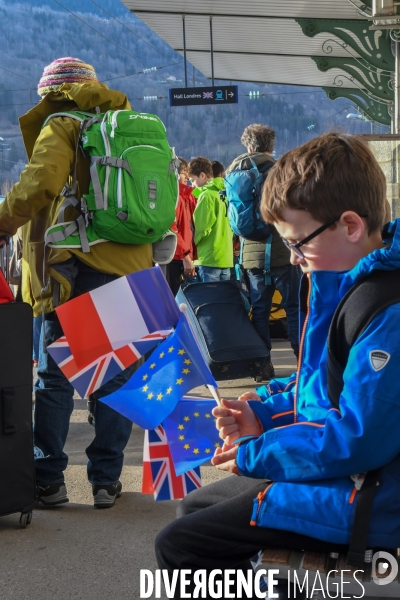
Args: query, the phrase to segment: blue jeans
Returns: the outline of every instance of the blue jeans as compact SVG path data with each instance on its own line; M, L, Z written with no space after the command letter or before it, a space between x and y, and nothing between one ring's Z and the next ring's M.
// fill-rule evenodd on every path
M287 317L289 339L293 350L297 357L299 350L299 321L298 317L299 305L299 287L301 274L297 266L290 265L286 265L282 267L271 267L271 277L272 281L271 285L265 285L265 277L261 269L257 269L247 270L250 284L250 301L252 305L253 325L264 342L269 351L271 351L271 342L269 330L269 320L273 295L276 288L281 293L283 304Z
M211 282L227 280L231 279L231 272L230 268L226 268L222 269L221 268L211 267L199 266L199 274L203 282Z
M39 356L39 351L40 333L41 331L42 317L40 316L33 318L33 360L38 360Z
M38 377L34 387L36 399L34 433L36 478L39 485L64 481L64 471L67 467L68 457L63 451L69 428L69 421L74 405L73 399L74 389L49 354L43 348L64 335L55 312L45 315L44 328L42 328L39 352ZM101 402L95 402L95 438L86 450L88 460L87 469L89 482L93 484L103 484L116 483L121 473L123 464L123 451L129 439L132 428L132 422ZM74 297L117 279L117 276L110 276L85 266L81 263L74 287ZM96 399L108 395L123 385L139 365L135 363L105 385L95 393Z

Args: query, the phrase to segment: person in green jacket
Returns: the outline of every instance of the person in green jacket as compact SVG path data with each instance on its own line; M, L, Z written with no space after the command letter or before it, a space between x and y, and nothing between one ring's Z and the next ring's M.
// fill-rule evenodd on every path
M123 276L152 266L152 249L150 244L134 245L111 242L96 244L88 255L77 249L45 248L44 238L46 230L56 223L63 201L62 190L73 172L80 125L78 121L61 116L54 117L43 127L46 118L51 114L79 110L95 114L96 106L101 111L131 109L126 95L99 83L93 67L76 58L67 57L56 60L46 67L38 85L39 103L19 120L29 163L0 207L0 236L13 236L21 226L23 243L21 297L32 306L34 317L44 313L39 350L38 378L35 384L35 417L34 434L37 495L42 505L51 506L69 502L63 475L69 460L64 450L73 406L74 389L45 348L64 334L55 312L56 303L64 303L70 299ZM101 402L96 402L95 415L95 438L86 450L88 458L88 478L92 486L95 508L110 508L120 495L122 486L119 479L123 463L123 451L130 437L132 422ZM78 198L88 191L90 176L90 160L79 151L77 159ZM138 360L134 365L121 373L96 392L96 398L108 395L123 385L140 363ZM80 214L70 205L65 212L66 221L73 220Z
M197 246L199 273L203 282L229 280L231 274L230 270L233 265L233 248L232 244L233 234L227 216L227 206L219 192L225 189L223 178L219 177L213 178L212 162L204 157L196 157L189 162L188 171L189 177L199 191L197 203L193 216L195 231L194 241Z

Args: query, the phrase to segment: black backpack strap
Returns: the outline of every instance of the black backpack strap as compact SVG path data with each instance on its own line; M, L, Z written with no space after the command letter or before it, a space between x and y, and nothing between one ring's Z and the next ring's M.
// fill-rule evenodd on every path
M376 316L391 305L400 302L400 270L387 271L381 270L375 270L350 289L338 306L332 320L328 336L328 358L327 362L328 396L331 403L335 408L339 408L339 399L344 386L343 375L348 359L351 347ZM374 498L378 483L380 468L368 473L358 494L354 520L348 554L347 563L359 567L364 566L367 542Z
M338 305L331 322L328 337L328 358L327 362L328 388L328 397L333 407L338 408L340 395L343 389L343 374L348 360L350 349L358 338L377 315L391 305L400 302L400 270L375 270L349 290Z
M357 496L357 501L349 548L347 558L347 563L352 566L363 567L365 560L365 554L367 547L367 543L369 531L369 525L372 513L373 502L379 477L380 469L376 469L367 473L362 486Z

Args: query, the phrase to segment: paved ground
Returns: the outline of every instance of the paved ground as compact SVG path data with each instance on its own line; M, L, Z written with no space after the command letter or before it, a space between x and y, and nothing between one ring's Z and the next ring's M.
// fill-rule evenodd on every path
M113 509L93 510L91 488L87 482L85 472L86 457L84 451L92 439L93 430L88 423L85 401L77 400L72 418L66 451L70 458L66 476L70 503L58 508L49 509L39 508L34 511L32 523L26 530L20 530L17 515L0 518L0 600L96 600L106 598L114 600L135 600L139 598L139 572L141 568L154 570L156 566L153 549L154 539L158 531L175 517L176 502L154 502L153 497L140 494L143 431L134 425L126 453L125 465L121 478L124 492ZM274 343L273 362L278 376L287 376L295 369L295 359L286 341ZM221 396L234 397L255 386L251 379L221 382ZM223 476L209 464L202 468L203 483L207 484ZM196 395L208 395L204 387L196 390Z

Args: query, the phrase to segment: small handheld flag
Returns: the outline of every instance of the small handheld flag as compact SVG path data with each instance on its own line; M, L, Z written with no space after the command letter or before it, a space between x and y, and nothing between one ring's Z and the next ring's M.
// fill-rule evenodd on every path
M172 411L178 402L187 392L201 384L209 384L217 388L217 384L204 360L191 331L185 315L181 313L179 322L174 333L165 340L152 354L145 364L141 366L125 385L115 392L100 400L145 429L155 429Z
M83 368L105 355L157 331L169 329L176 326L180 313L171 291L159 266L118 278L112 282L69 301L55 309L72 353L78 367Z
M100 357L85 367L78 366L70 349L67 339L64 335L46 348L60 369L82 398L87 397L131 365L162 341L173 331L169 330L156 332L147 336L133 343L127 345Z
M217 447L221 447L222 443L215 425L215 419L212 414L212 410L215 406L215 401L211 399L185 397L179 401L172 413L163 421L163 426L167 436L169 445L174 463L176 474L179 475L202 464L211 459Z
M179 476L176 475L166 434L162 426L160 426L153 430L145 431L143 466L142 494L153 494L156 501L179 499L183 498L191 491L201 487L201 482L200 469L198 468L189 471Z

